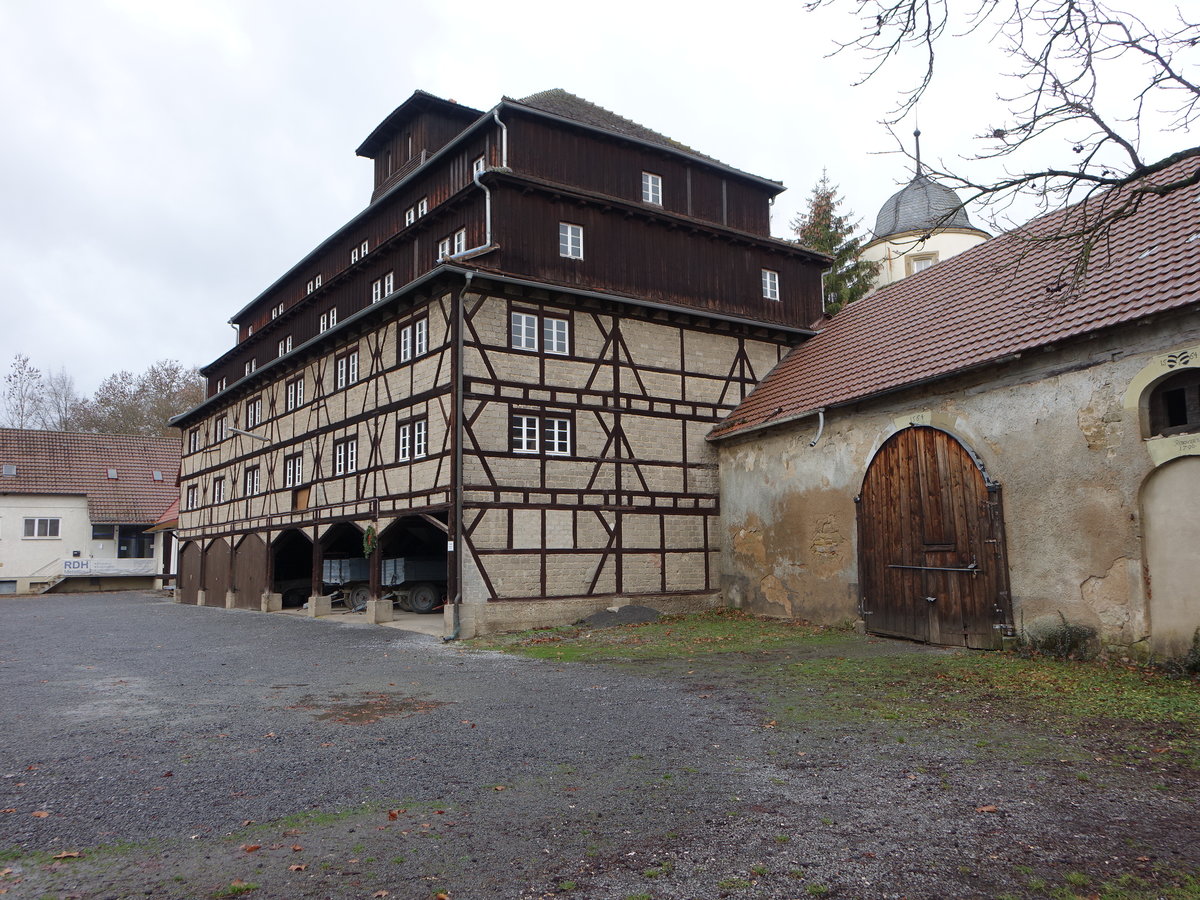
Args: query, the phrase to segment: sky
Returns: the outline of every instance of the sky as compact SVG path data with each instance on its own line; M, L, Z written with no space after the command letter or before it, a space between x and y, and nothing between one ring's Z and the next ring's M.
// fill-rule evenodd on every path
M728 4L612 0L603 4L462 0L439 4L389 0L169 0L0 0L0 189L1 367L21 352L43 371L68 370L84 395L117 369L139 372L159 358L203 366L234 344L228 318L368 203L373 167L353 151L378 123L417 88L486 111L502 99L561 87L748 172L783 181L788 188L773 207L772 233L789 237L789 225L825 169L844 197L844 209L869 228L880 206L913 172L881 121L893 107L905 72L898 68L855 88L865 62L851 53L829 57L837 40L853 37L859 26L845 9L806 13L798 0ZM975 137L997 104L999 56L982 35L948 44L942 76L919 110L925 158L952 160L975 150Z

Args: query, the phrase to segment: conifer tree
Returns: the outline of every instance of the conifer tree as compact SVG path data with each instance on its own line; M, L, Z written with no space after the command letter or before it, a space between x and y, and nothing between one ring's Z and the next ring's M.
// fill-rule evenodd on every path
M791 224L798 242L808 248L828 255L833 258L832 270L824 277L825 310L830 316L849 303L860 298L870 291L876 271L876 264L858 258L864 242L854 234L858 222L851 221L851 214L840 214L841 199L836 186L830 183L827 172L823 171L822 177L813 189L807 211L797 216Z

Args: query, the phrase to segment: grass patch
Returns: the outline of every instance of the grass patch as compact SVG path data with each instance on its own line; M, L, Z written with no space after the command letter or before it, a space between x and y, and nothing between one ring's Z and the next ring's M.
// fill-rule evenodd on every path
M785 649L801 639L810 642L843 638L845 631L786 621L757 618L735 609L718 609L696 614L665 616L654 622L599 629L566 626L475 638L465 642L475 649L498 650L530 657L568 661L589 661L687 658L702 655Z

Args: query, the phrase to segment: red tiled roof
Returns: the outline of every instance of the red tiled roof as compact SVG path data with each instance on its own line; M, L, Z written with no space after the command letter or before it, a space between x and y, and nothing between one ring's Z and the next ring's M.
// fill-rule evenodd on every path
M179 439L135 436L26 430L2 428L0 432L0 465L15 467L15 475L2 474L9 469L0 469L0 494L62 494L87 496L90 516L93 523L144 524L155 522L178 497L177 479L181 448ZM116 478L109 478L109 469L115 470ZM161 473L161 480L154 479L154 471Z
M1200 185L1162 196L1146 195L1136 213L1114 225L1110 237L1095 248L1085 278L1075 287L1069 287L1078 245L1068 240L1048 241L1043 239L1078 226L1085 215L1120 198L1118 191L1035 220L1023 229L994 238L847 306L815 337L795 348L708 438L716 440L776 421L800 416L996 362L1022 352L1200 302ZM1161 182L1190 173L1199 165L1193 158L1147 179Z

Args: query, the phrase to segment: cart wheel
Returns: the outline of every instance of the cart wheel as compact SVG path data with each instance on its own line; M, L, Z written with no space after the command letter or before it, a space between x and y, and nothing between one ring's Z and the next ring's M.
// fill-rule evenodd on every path
M421 613L431 613L436 606L440 605L441 596L439 591L435 585L430 583L422 583L413 587L409 594L409 605L414 612Z
M345 601L348 609L355 612L360 612L365 610L367 603L371 596L369 588L365 586L357 586L351 590Z

